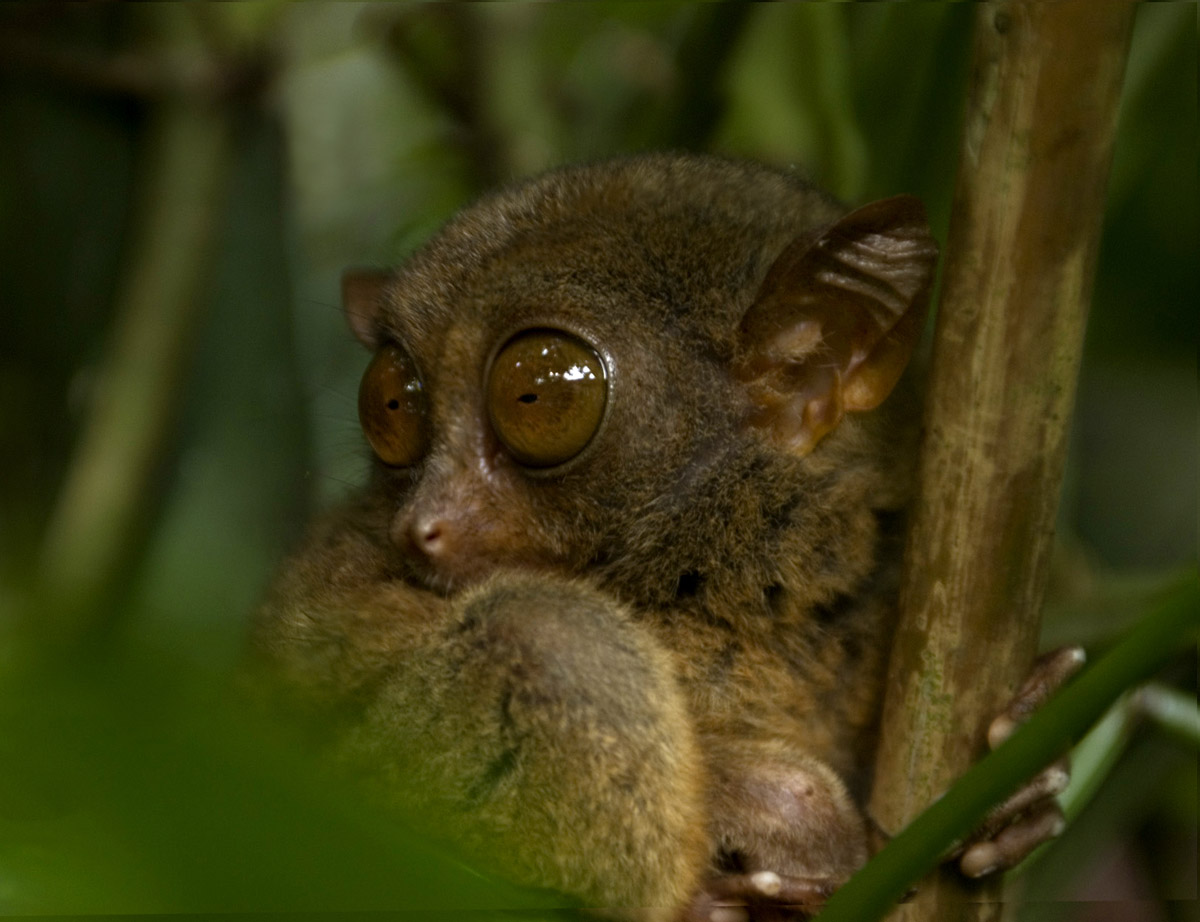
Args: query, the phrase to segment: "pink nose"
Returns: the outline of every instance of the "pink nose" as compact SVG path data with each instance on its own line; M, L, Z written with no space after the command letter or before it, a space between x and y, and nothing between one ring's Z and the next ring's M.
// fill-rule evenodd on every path
M450 549L449 531L449 524L445 519L438 517L425 517L414 520L409 529L409 537L413 548L431 559L437 559L446 555Z

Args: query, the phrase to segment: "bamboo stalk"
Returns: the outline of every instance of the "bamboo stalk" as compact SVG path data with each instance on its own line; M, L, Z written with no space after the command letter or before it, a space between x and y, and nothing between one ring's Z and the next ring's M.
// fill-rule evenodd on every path
M1058 3L1012 2L984 4L977 13L975 56L928 393L918 488L908 539L899 624L892 653L870 811L877 821L893 833L907 824L983 753L985 727L1009 699L1032 664L1098 242L1117 108L1133 13L1129 2L1068 0ZM895 913L895 919L944 921L998 916L996 885L969 885L954 872L941 872Z

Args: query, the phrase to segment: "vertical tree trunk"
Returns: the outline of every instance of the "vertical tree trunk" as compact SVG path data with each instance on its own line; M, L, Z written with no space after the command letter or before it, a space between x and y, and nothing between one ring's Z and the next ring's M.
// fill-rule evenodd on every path
M1027 672L1033 657L1097 247L1119 95L1134 6L1110 0L1066 0L1055 3L989 3L978 8L974 64L929 386L918 491L908 540L901 619L892 655L871 811L884 828L896 832L932 801L985 749L984 730ZM942 872L896 913L905 920L991 918L995 888L968 885L952 872Z

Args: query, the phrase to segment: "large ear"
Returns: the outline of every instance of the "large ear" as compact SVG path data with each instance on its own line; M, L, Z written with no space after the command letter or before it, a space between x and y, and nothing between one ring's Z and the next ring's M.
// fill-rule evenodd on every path
M909 195L874 202L852 212L821 232L798 239L777 258L741 323L735 375L745 386L755 410L752 421L783 449L804 456L839 423L845 411L870 410L883 401L897 382L920 336L937 260L937 245L930 234L923 204Z
M347 322L357 339L371 350L377 349L379 342L378 317L384 305L384 287L394 276L390 270L367 268L354 268L344 272L342 278L342 306Z

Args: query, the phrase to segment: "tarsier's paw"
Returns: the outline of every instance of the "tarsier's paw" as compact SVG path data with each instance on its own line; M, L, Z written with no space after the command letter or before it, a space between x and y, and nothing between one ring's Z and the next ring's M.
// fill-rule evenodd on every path
M791 922L815 915L842 881L827 877L791 877L764 870L751 873L732 873L709 879L702 893L692 902L682 922Z
M865 862L871 850L871 830L837 774L818 760L761 753L760 760L747 753L722 765L713 800L713 839L717 846L717 858L708 878L683 917L686 922L781 922L806 918L818 912L832 893Z
M960 870L967 876L974 878L1014 867L1038 846L1060 834L1064 825L1063 813L1055 798L1065 789L1069 780L1068 764L1065 757L1041 772L988 815L980 829L956 854ZM1005 710L993 720L988 731L988 744L993 749L997 748L1062 686L1085 663L1084 651L1078 647L1063 647L1044 655L1037 660L1030 675Z

